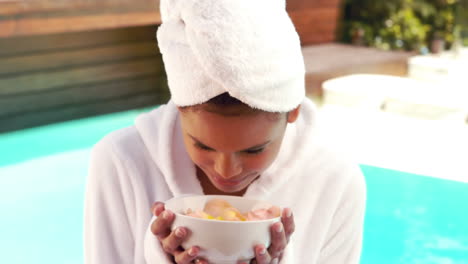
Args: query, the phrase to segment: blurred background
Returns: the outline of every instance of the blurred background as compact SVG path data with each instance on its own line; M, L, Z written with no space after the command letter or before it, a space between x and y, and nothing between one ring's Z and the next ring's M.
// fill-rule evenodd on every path
M324 129L337 144L348 148L363 170L368 188L368 195L362 264L418 263L467 264L468 260L468 62L468 0L287 0L287 10L300 36L305 61L307 96L316 102ZM0 0L0 255L3 263L83 263L82 236L83 198L90 149L98 140L111 131L131 125L138 114L155 108L169 99L167 82L155 35L160 19L158 0Z

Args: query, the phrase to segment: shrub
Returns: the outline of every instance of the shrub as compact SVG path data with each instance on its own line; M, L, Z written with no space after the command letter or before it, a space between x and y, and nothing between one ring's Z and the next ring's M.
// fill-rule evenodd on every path
M428 47L431 40L437 38L443 39L449 45L453 43L457 35L463 36L468 25L464 25L468 19L468 15L467 11L468 0L388 0L384 1L366 0L344 0L344 21L342 27L342 39L346 42L352 42L389 50L418 50Z

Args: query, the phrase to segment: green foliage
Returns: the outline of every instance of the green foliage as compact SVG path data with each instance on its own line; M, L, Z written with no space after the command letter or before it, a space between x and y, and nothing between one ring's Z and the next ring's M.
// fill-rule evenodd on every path
M468 46L468 0L460 0L459 4L456 6L455 17L455 29L456 27L455 33L455 37L461 40L464 46Z
M462 13L462 6L467 5L468 0L358 0L345 0L344 19L342 30L342 39L346 42L354 42L389 50L420 50L421 48L428 47L431 40L437 38L442 39L450 45L455 40L457 27L461 25L460 20L468 20L468 14Z

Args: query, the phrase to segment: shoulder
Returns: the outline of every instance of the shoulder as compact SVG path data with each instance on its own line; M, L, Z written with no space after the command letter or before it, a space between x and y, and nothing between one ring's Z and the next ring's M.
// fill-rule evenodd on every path
M143 146L143 142L139 134L134 126L130 126L112 132L107 135L98 142L93 148L92 153L94 157L108 157L113 156L116 158L122 159L126 156L133 156L132 154L137 153L137 150L141 150Z
M328 140L324 140L320 146L322 174L323 180L323 189L335 194L340 203L350 203L357 207L363 207L366 199L366 184L365 179L359 164L353 157L349 150Z
M365 193L365 180L358 162L353 154L353 149L346 147L350 144L346 144L339 138L332 138L328 132L322 127L320 118L316 118L313 123L313 127L302 127L300 135L302 144L301 147L304 151L304 165L308 180L312 184L322 189L332 191L336 193L354 192Z
M147 154L148 151L147 144L143 137L146 131L150 131L150 135L146 136L157 139L158 130L163 118L170 109L169 105L162 105L149 112L140 114L135 120L135 124L112 132L103 137L93 148L93 152L98 153L103 155L111 153L121 159L124 159L140 157ZM144 125L145 129L138 128Z
M107 186L111 189L119 188L116 186L131 186L128 183L141 177L137 177L141 169L137 162L144 156L144 147L135 128L131 126L110 133L95 144L91 151L88 173L88 178L89 184L103 188ZM109 186L115 186L112 188Z

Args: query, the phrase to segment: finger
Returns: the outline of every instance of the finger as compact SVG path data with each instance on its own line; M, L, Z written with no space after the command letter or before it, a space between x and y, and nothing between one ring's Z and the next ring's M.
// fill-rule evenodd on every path
M255 248L255 260L257 264L269 264L271 260L271 258L265 246L261 245L257 245Z
M151 210L152 214L157 217L165 210L164 203L160 202L155 202L152 207Z
M162 245L163 248L165 252L173 254L181 245L183 241L187 236L189 230L183 227L177 227L177 228L161 241Z
M182 250L174 252L175 262L178 264L188 264L195 260L196 259L198 255L200 250L198 247L195 246L188 249L189 250L181 251ZM199 262L195 261L195 263L203 263L199 261L197 261Z
M285 232L286 238L288 242L291 236L294 232L295 231L295 227L294 218L292 214L292 210L289 208L285 208L282 213L281 221L282 221Z
M242 260L244 261L238 261L237 264L258 264L255 259L251 259L253 260L248 261ZM254 250L255 252L255 249Z
M287 244L287 241L282 222L277 222L271 226L270 230L272 241L270 246L268 249L269 255L273 258L277 258L281 255Z
M165 211L161 213L159 217L151 224L151 232L155 235L161 240L168 236L171 232L170 228L174 219L174 215L171 211L167 210L165 210Z
M197 264L209 264L208 261L201 259L195 259L194 263Z

